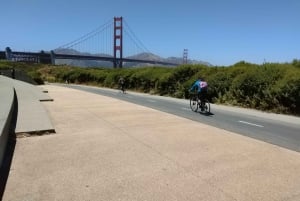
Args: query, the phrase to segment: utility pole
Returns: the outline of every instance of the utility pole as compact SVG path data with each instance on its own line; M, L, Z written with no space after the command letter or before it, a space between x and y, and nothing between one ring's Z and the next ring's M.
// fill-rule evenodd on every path
M188 62L188 49L184 49L183 54L183 64L187 64Z

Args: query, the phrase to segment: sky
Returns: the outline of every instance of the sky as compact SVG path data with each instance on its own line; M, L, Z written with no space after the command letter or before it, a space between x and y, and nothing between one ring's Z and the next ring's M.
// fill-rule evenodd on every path
M183 57L183 49L188 49L188 58L207 62L217 66L229 66L241 61L259 64L266 62L290 62L294 59L300 59L300 0L294 0L170 0L50 0L2 0L0 10L0 51L4 51L6 47L10 47L13 51L49 51L76 39L86 34L116 17L122 16L138 38L149 51L162 57Z

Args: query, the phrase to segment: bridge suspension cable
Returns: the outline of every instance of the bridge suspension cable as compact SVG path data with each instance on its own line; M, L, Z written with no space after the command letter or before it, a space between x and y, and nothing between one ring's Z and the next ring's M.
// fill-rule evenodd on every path
M50 62L55 65L57 61L61 64L65 63L65 62L69 64L73 60L88 60L92 62L87 63L87 66L98 66L99 62L98 61L108 62L112 62L114 67L122 68L124 62L125 64L130 63L134 63L141 64L139 63L170 65L176 65L176 64L164 61L164 59L156 58L143 57L134 57L137 55L144 53L151 53L132 30L126 21L124 21L124 29L123 24L122 17L115 17L113 21L109 21L90 32L78 38L55 49L49 53L42 52L38 53L14 52L13 55L17 58L29 58L34 60L34 62ZM125 48L123 48L123 44L125 44ZM123 54L123 50L125 50L125 54ZM122 40L125 35L124 41ZM101 65L105 65L101 62Z
M148 49L140 40L135 34L126 21L125 19L124 22L124 35L125 39L124 41L129 43L130 40L131 42L131 44L130 45L126 45L126 47L124 55L128 56L132 55L136 55L140 53L150 53L150 51ZM130 49L126 48L129 47Z
M113 24L111 19L110 21L109 21L90 32L78 38L55 49L54 51L57 52L62 51L60 50L70 49L74 51L78 51L82 53L83 52L93 54L106 54L111 55L112 51L112 46L111 48L113 33L112 35L112 30Z
M133 57L142 53L151 53L147 47L140 40L124 18L120 17L123 19L123 27L121 30L122 32L118 36L114 36L114 32L116 28L112 19L88 33L78 38L55 49L54 50L55 53L67 54L78 55L90 55L97 56L114 57L114 37L118 38L122 36L123 40L122 44L118 44L122 52L123 58L130 58L137 59ZM146 60L149 58L145 58Z

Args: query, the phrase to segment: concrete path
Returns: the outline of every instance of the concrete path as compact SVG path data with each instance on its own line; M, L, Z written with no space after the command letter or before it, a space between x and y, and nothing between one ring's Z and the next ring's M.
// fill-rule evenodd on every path
M17 109L18 113L15 131L17 134L34 133L44 133L46 132L51 133L55 131L55 130L49 118L49 116L45 108L41 103L41 101L54 101L48 94L43 92L45 90L41 87L37 87L36 85L29 84L25 82L9 78L4 76L0 76L0 83L6 86L10 86L15 89L18 101L18 107ZM6 94L0 94L4 96Z
M9 176L4 194L2 199L11 201L28 200L36 201L47 200L67 200L144 201L184 201L213 201L220 200L229 201L300 200L300 153L292 151L226 131L162 112L114 99L58 86L47 85L43 87L48 90L54 102L43 102L48 111L57 134L33 137L18 138Z
M18 100L18 115L17 122L15 130L16 133L27 133L54 132L54 129L50 120L48 117L47 112L43 106L39 101L53 101L48 94L42 92L42 88L17 80L13 80L13 82L16 92Z

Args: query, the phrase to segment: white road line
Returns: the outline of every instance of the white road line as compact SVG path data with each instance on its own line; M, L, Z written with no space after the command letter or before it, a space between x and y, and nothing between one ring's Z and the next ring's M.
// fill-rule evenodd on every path
M264 127L264 126L252 123L244 121L237 121L244 124L253 125L251 126L262 127L260 128Z
M188 108L186 108L184 107L180 109L185 110L186 110L190 111L192 109Z
M149 99L146 101L154 103L154 102L158 102L157 101Z

